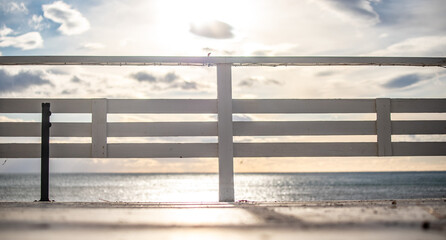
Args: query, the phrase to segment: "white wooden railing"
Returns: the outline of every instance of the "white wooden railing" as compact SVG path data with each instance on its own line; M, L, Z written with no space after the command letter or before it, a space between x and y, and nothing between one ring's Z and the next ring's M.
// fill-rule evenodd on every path
M392 135L446 134L446 121L440 120L405 121L393 121L390 113L446 113L446 99L282 99L258 99L252 100L232 99L232 91L231 66L236 65L387 65L422 66L445 66L445 58L263 58L222 58L122 57L0 57L0 65L69 64L112 65L174 65L210 65L215 64L217 68L217 99L170 99L148 100L126 99L0 99L0 113L41 113L41 103L50 103L52 113L89 113L93 116L91 123L53 123L50 133L51 137L91 137L91 143L54 143L50 145L50 157L55 158L186 158L217 157L219 161L219 201L234 201L233 157L312 157L355 156L446 156L446 142L392 142ZM376 121L263 121L233 122L233 114L301 114L304 113L323 113L327 114L346 113L376 113ZM233 136L301 136L304 135L376 135L377 142L291 142L233 143ZM145 114L217 114L218 122L107 122L107 114ZM107 143L107 137L165 137L167 136L218 136L218 143ZM0 143L0 158L39 158L41 153L40 144L32 143ZM0 122L0 137L38 137L41 133L40 123L28 122Z

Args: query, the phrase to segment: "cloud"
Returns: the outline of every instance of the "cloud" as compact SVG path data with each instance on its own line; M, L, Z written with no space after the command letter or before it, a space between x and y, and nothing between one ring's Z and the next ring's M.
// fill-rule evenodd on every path
M1 35L0 38L0 47L12 47L19 48L23 50L29 50L43 47L43 40L39 32L30 32L25 34L17 36L7 36ZM4 30L3 28L2 31Z
M28 10L26 6L23 2L19 3L13 1L11 2L10 2L3 7L6 12L13 13L22 13L27 14L28 12Z
M51 68L53 69L49 69L48 68L47 73L58 75L68 75L69 73L68 71L60 69L61 68Z
M105 47L103 44L99 43L87 43L83 45L82 44L81 49L83 49L94 50L106 48Z
M348 0L350 1L342 0L325 0L323 1L318 1L318 3L323 4L325 9L327 9L334 13L344 20L351 23L356 24L361 24L374 25L380 22L380 18L378 13L373 9L372 3L377 3L381 0Z
M397 77L393 79L382 85L384 88L393 89L400 88L404 88L412 85L417 83L422 80L422 77L420 75L416 74L407 74L409 75L405 75Z
M162 82L171 83L178 79L179 77L174 73L172 72L167 74L164 76L165 77L161 79Z
M71 82L76 83L81 83L82 81L79 77L75 76L73 76L71 80Z
M282 85L284 84L280 81L275 79L265 79L262 77L252 77L245 79L241 80L238 84L238 86L243 87L253 87L253 86L258 84L269 85Z
M33 15L31 19L28 22L28 23L33 29L38 30L42 30L46 25L42 23L43 19L44 18L40 15Z
M2 36L6 36L14 32L13 31L13 30L4 25L3 25L1 29L0 30L0 37Z
M5 92L10 92L21 91L26 89L31 86L36 85L42 85L47 84L52 85L52 83L48 80L43 77L41 72L22 71L15 75L11 75L4 70L0 68L0 93Z
M61 1L58 1L51 4L43 5L42 7L44 14L45 18L47 18L57 23L60 23L61 25L58 29L62 34L67 35L75 35L80 34L86 31L90 28L90 24L88 20L78 11L74 9L69 5Z
M426 36L424 37L420 37L410 38L397 43L391 45L382 50L379 50L371 53L371 55L390 56L446 56L446 36Z
M233 38L234 36L232 32L232 26L224 22L213 20L215 21L211 21L200 23L191 23L190 26L190 32L196 35L208 38L219 39L224 39Z
M152 84L153 88L162 90L163 89L177 89L190 90L194 90L198 89L199 83L192 81L187 81L183 80L177 75L173 72L168 73L163 76L158 77L143 71L131 74L130 77L140 82L146 82Z
M238 85L238 86L243 87L252 87L256 82L257 84L258 80L254 78L247 78L249 79L244 79L239 82Z
M182 81L184 82L172 84L167 87L168 88L174 89L175 88L180 88L184 90L194 90L198 89L198 84L196 82L188 81Z
M146 82L155 83L157 81L156 77L151 74L150 74L146 72L141 71L130 75L133 79L138 80L140 82Z

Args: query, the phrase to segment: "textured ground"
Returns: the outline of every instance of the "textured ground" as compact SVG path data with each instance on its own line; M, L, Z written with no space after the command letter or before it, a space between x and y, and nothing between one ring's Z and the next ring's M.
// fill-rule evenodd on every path
M446 239L446 199L417 199L413 200L355 201L282 202L197 203L54 203L28 203L6 202L0 203L0 239L61 239L65 240L78 239L192 239L292 239L300 238L319 239Z

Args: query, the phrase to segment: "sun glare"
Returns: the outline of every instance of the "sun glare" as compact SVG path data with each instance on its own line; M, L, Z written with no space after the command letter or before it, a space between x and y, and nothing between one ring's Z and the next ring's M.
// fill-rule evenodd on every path
M248 1L241 2L232 0L215 2L217 1L198 0L192 1L174 0L157 2L157 7L158 13L156 18L158 23L159 29L158 33L163 35L163 42L168 41L166 42L174 44L179 49L187 49L195 51L210 46L202 46L207 44L212 40L219 40L218 36L214 38L210 37L194 35L192 29L195 27L205 26L210 23L218 23L232 27L233 35L224 39L229 40L236 40L241 38L242 34L236 34L240 29L248 27L253 22L256 12Z

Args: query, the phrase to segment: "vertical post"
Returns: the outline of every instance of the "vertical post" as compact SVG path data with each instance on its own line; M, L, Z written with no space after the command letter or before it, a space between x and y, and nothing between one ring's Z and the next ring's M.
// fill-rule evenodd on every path
M50 111L50 103L42 103L42 112L41 135L41 197L40 201L49 201L49 135L49 131L51 126L50 119L51 112Z
M93 158L107 158L107 99L93 99L92 102L92 149L91 154Z
M234 202L234 182L233 159L233 134L232 111L232 91L231 64L217 64L217 74L218 122L218 150L219 172L219 202Z
M391 131L391 103L390 99L386 98L382 98L380 99L376 99L376 107L377 119L376 126L377 130L378 152L378 156L393 156L392 150Z

